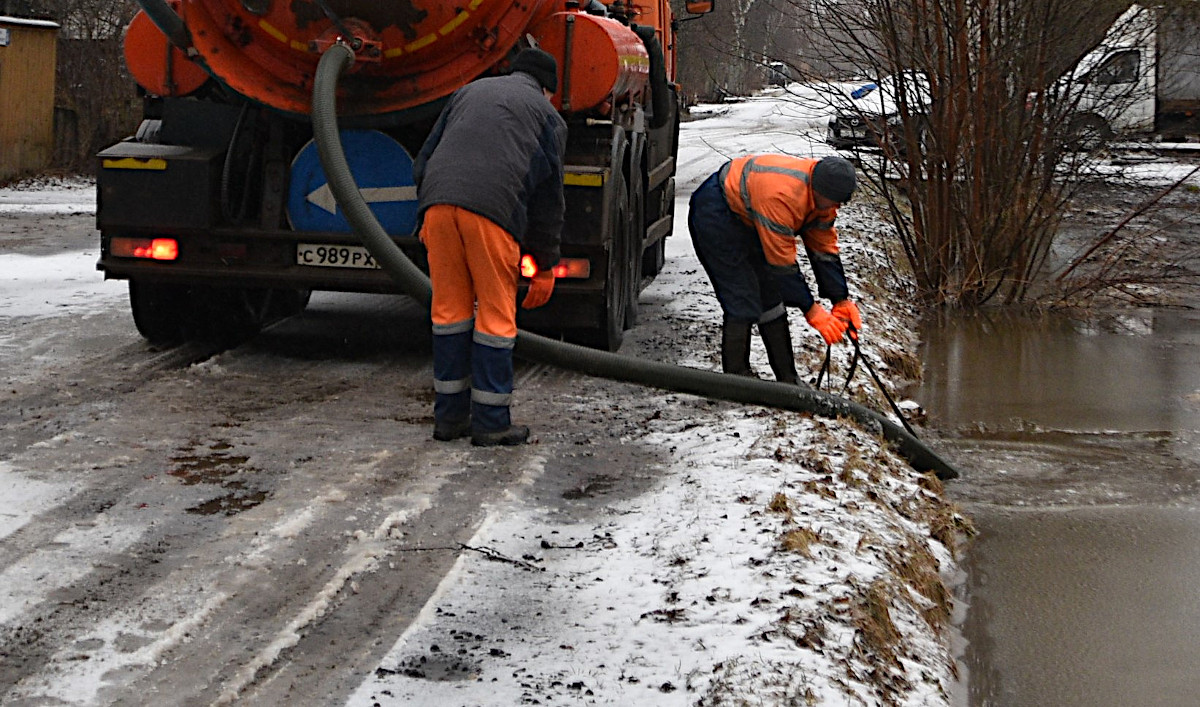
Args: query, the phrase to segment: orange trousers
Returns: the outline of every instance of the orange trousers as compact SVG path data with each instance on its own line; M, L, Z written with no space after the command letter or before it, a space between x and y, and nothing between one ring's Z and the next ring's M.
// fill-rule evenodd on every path
M425 212L420 238L427 249L432 290L431 318L435 327L461 323L474 318L476 331L492 337L511 340L517 336L516 316L520 247L511 235L489 219L457 206L441 204L429 207Z

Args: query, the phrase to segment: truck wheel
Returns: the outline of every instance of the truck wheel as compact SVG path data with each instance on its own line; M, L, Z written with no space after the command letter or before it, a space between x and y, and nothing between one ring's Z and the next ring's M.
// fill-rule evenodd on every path
M600 319L602 323L598 328L577 330L570 338L581 345L608 351L617 351L622 344L630 290L629 277L630 232L628 212L628 192L623 172L615 172L613 191L613 213L609 223L612 230L607 257L607 267L604 296Z
M168 346L195 339L234 345L254 336L266 325L301 312L308 303L311 293L307 290L292 290L237 288L224 288L155 283L131 280L129 288L132 314L139 333L153 345Z
M623 201L614 220L614 228L618 230L613 236L608 258L609 274L605 292L606 303L604 317L605 324L595 347L609 351L617 351L623 342L630 287L628 280L628 256L630 248L627 209Z
M674 207L675 193L675 182L673 176L652 192L647 203L656 205L655 209L647 209L645 215L646 228L672 211ZM665 254L666 238L665 236L644 250L642 258L642 274L651 278L656 277L665 265Z
M665 238L659 240L643 251L643 262L642 266L643 276L656 277L665 265Z
M644 182L639 149L635 154L632 163L631 178L628 184L627 195L629 210L626 217L627 245L624 267L626 273L628 290L623 323L625 329L633 328L636 324L639 312L639 298L642 287L643 244L645 239L645 193L643 187Z
M129 291L131 310L135 325L139 333L152 344L158 346L170 346L180 343L188 338L192 316L188 286L183 286L129 280Z
M286 316L298 312L296 295L288 291L258 288L192 287L193 308L196 313L196 337L226 345L236 345L251 338L260 332L262 328Z

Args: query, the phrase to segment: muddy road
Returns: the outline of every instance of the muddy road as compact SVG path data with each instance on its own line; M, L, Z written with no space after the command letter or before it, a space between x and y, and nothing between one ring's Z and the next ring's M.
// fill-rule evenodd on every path
M369 674L461 554L490 551L468 545L488 506L524 483L551 508L586 516L612 496L635 492L662 462L664 451L637 441L649 418L662 419L660 394L519 363L513 418L533 425L532 445L494 450L432 441L430 341L421 311L402 298L316 294L307 311L228 351L193 345L158 351L138 337L128 313L124 283L112 282L85 313L65 308L62 316L14 317L0 349L0 378L4 381L0 451L8 501L0 511L0 646L0 693L6 704L69 702L205 704L243 699L266 704L339 703ZM41 224L7 222L17 236L8 252L42 256L94 247L91 215L27 217ZM654 331L647 325L641 337L685 346L706 331ZM666 417L704 417L709 402L680 399ZM665 359L669 352L651 351L634 336L623 351ZM53 241L37 237L38 228L56 233ZM524 560L496 555L495 561L519 564Z

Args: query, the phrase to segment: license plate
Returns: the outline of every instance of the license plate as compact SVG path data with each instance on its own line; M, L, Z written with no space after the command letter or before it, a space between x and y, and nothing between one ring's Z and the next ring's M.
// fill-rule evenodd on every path
M373 257L365 247L359 246L317 244L299 243L297 247L296 263L305 266L368 269L380 269Z

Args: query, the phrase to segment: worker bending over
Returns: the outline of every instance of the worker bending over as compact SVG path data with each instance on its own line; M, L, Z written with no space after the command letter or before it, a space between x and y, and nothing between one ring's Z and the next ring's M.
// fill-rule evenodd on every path
M776 380L791 384L798 383L785 306L800 307L810 325L831 345L842 340L849 324L859 331L862 325L858 308L850 299L839 251L835 221L838 207L850 199L856 187L855 167L844 158L831 156L819 160L764 153L733 159L709 177L691 196L688 223L695 249L724 313L721 349L723 372L752 376L749 362L751 326L757 323ZM801 243L805 249L821 296L833 302L832 313L816 302L798 265L797 252Z
M513 387L512 351L517 338L516 303L521 252L532 255L539 269L522 304L525 309L541 306L549 299L555 283L551 268L558 263L564 214L562 157L568 128L549 100L558 86L556 59L540 49L525 49L514 59L512 75L479 79L459 89L450 98L414 163L421 223L420 238L427 249L432 292L435 440L447 441L470 435L475 446L514 445L526 443L530 429L510 423L510 403Z

